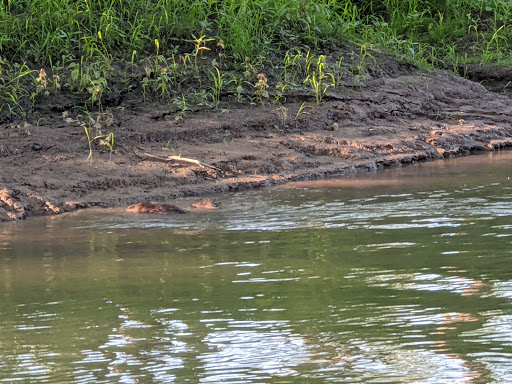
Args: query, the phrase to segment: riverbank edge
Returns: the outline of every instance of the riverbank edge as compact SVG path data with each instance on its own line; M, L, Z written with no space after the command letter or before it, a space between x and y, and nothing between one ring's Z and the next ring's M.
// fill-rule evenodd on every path
M512 107L509 96L488 91L482 85L449 73L407 70L393 76L377 77L367 82L365 87L347 85L325 95L325 100L316 105L309 95L296 95L280 105L254 106L234 103L221 110L199 109L183 114L164 105L130 104L128 99L121 107L87 117L115 139L115 146L102 139L92 140L85 133L79 114L66 118L55 112L45 116L37 126L26 122L0 126L0 221L18 220L33 216L61 214L91 207L120 208L143 201L178 204L181 198L275 186L290 182L336 177L414 162L469 154L473 151L490 151L512 147ZM304 114L304 104L309 106Z
M272 187L298 181L310 181L331 178L337 178L364 172L374 172L385 167L396 167L422 161L442 161L448 158L470 156L476 152L510 150L512 146L512 135L509 131L505 133L511 136L480 141L472 147L447 145L433 148L429 151L418 152L405 154L393 153L386 157L368 161L360 160L355 160L349 165L321 170L313 170L285 176L277 175L259 175L250 179L228 178L215 182L206 183L195 187L190 185L179 188L176 192L177 197L189 197L211 195L230 192ZM109 208L117 208L118 204L106 201L84 201L66 202L50 201L35 193L22 192L18 186L0 189L0 222L15 221L37 216L55 215L94 207ZM479 132L475 130L469 133L473 136Z

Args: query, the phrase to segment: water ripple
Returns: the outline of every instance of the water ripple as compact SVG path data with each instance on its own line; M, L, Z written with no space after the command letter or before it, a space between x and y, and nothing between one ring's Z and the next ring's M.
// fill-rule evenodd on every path
M307 345L301 336L290 332L288 322L231 322L229 326L236 329L228 329L211 333L203 340L212 351L200 355L198 359L203 363L202 367L205 373L200 382L215 382L245 383L255 380L262 380L276 377L297 376L296 367L308 361L308 349Z

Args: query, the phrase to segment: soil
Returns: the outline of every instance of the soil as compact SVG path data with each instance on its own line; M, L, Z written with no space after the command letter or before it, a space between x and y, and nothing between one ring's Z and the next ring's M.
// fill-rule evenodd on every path
M142 201L172 204L177 197L209 195L216 193L271 186L288 182L338 176L429 159L438 159L465 154L475 150L494 150L512 146L512 104L508 96L500 92L508 86L508 80L495 77L495 68L475 67L470 75L479 83L446 72L425 72L389 61L379 73L367 76L364 83L347 82L335 90L329 90L319 106L311 93L291 94L283 105L243 105L226 101L217 109L194 106L183 114L167 105L146 104L128 94L122 96L117 104L101 114L94 115L104 134L112 132L115 138L112 153L104 141L97 139L92 142L92 159L88 162L89 144L83 128L77 120L86 119L71 113L66 123L61 111L70 109L69 100L57 96L39 107L37 122L11 121L0 126L0 221L22 219L32 215L51 215L89 207L125 207ZM489 78L490 90L481 85ZM298 112L305 101L310 107Z

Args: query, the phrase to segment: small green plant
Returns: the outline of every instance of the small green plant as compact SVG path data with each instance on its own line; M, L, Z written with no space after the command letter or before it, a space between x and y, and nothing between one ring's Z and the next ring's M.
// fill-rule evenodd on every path
M508 95L508 88L511 84L512 82L510 81L508 81L501 91L500 93L504 95Z
M163 64L155 69L159 72L156 72L156 91L159 91L162 100L169 100L172 92L172 87L178 85L178 82L174 76L174 70L173 72L162 57Z
M325 56L320 55L317 61L316 66L316 70L314 71L305 79L304 83L311 86L316 100L317 105L319 105L323 98L326 92L329 87L335 87L335 77L333 73L329 72L325 72L324 67L325 69L326 63Z
M236 89L237 97L238 102L242 102L242 101L244 90L243 86L240 84L239 84Z
M237 76L233 74L227 73L229 80L226 81L226 86L229 86L228 91L235 95L236 99L239 103L242 103L244 99L244 95L246 95L246 90L243 85L253 88L253 84L247 81L241 76Z
M144 75L142 78L141 84L143 88L143 96L145 101L148 97L148 93L155 92L159 94L161 100L170 101L175 88L179 88L180 82L178 78L179 66L175 59L174 53L168 60L163 55L151 56L141 60L144 65Z
M285 91L289 87L281 82L278 82L275 87L275 91L273 103L275 105L280 103L281 102L286 102Z
M213 81L213 87L211 87L211 92L214 106L216 106L217 107L220 103L220 99L221 95L224 85L224 75L221 75L220 70L216 67L215 66L215 71L211 70L210 75Z
M93 150L92 145L94 141L98 141L102 145L107 146L110 150L110 161L113 152L114 144L114 133L112 132L106 135L101 133L102 123L109 127L113 124L113 117L111 113L107 111L106 113L98 114L95 120L92 115L88 114L86 116L78 115L74 118L69 117L69 112L65 111L62 115L62 117L67 124L75 123L81 126L84 130L88 144L89 152L88 156L86 160L92 166L93 158ZM102 116L105 117L105 121L102 121Z
M295 120L297 121L302 115L309 115L308 109L314 109L314 107L307 105L306 102L303 102L299 108L295 116Z
M92 165L93 158L93 154L92 145L93 141L106 137L102 135L91 136L90 128L87 124L83 123L82 122L82 127L83 127L87 138L89 149L89 154L86 161L91 165Z
M183 94L182 93L181 97L177 97L173 99L172 103L181 109L177 114L175 118L175 120L180 120L184 118L185 114L189 109L187 105L187 101L185 95Z
M206 46L206 43L215 40L212 38L206 38L206 34L199 37L192 35L195 40L188 41L194 43L194 50L192 54L194 58L194 66L197 79L201 88L202 86L202 78L199 70L198 63L198 56L203 53L201 52L208 51L212 50ZM184 61L185 63L185 58Z
M99 74L95 72L94 77L89 77L89 86L86 88L90 95L90 100L93 105L97 103L101 107L101 102L104 91L107 89L107 80Z
M311 113L307 110L314 110L314 107L310 105L306 104L306 102L303 102L299 108L296 114L294 119L296 128L298 128L299 123L299 119L303 116L308 115Z
M166 150L170 150L174 152L178 152L181 157L182 147L171 147L172 139L172 138L168 140L164 149Z
M71 72L71 86L77 90L78 92L87 91L89 95L89 103L92 105L98 105L101 111L102 107L102 98L104 93L108 88L108 80L114 71L111 58L107 56L103 56L98 60L91 63L87 62L84 56L82 56L79 64L74 62L68 65L68 68Z
M369 53L370 48L371 50L371 45L370 43L366 43L362 45L361 44L360 51L361 59L359 64L357 66L359 73L364 73L366 69L366 60L367 58L371 58L376 64L377 62L374 56Z
M299 74L303 72L302 65L302 54L300 50L296 49L297 50L290 50L285 53L284 62L283 72L282 77L285 84L290 84L294 85L298 82Z
M310 51L308 51L305 58L305 76L308 77L311 73L311 68L313 64L314 60L314 55L312 55Z
M147 100L149 88L149 79L148 77L144 77L141 82L142 87L143 91L143 99L145 103Z
M12 64L6 59L0 57L0 111L4 108L8 108L10 113L14 115L20 114L24 116L26 114L27 110L23 108L21 104L26 100L34 101L35 95L33 91L33 78L32 74L36 71L31 70L25 63L21 64L16 63Z
M211 49L206 46L206 43L214 40L216 39L210 38L206 38L206 34L199 37L192 35L194 39L190 41L188 41L194 43L194 50L192 54L194 57L194 64L197 70L198 66L197 59L200 54L204 51L210 51Z
M505 27L505 23L495 31L489 40L486 44L486 48L483 54L484 61L490 62L494 60L498 61L502 57L503 53L502 50L502 46L506 44L508 40L506 37L501 35L500 33Z

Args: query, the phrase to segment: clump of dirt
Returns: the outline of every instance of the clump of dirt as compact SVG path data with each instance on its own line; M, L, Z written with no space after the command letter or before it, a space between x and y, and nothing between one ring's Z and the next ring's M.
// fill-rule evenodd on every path
M208 194L268 186L294 181L336 176L422 160L454 156L476 150L492 150L512 146L512 104L506 95L491 92L478 83L444 72L427 72L396 66L361 84L346 84L326 94L318 107L312 94L294 94L283 105L250 106L234 103L223 105L222 110L197 109L183 114L163 105L138 104L125 99L119 106L97 116L104 133L112 133L115 140L112 150L104 140L92 140L92 162L88 162L89 142L76 115L66 120L57 112L48 113L35 125L27 123L11 123L0 126L0 221L21 219L33 215L56 214L94 206L107 207L123 207L142 201L169 203L176 197ZM305 101L311 108L302 108Z
M500 93L504 95L508 95L512 88L512 68L506 67L500 67L488 64L468 64L459 67L459 71L467 78L475 82L481 83L485 88L493 92Z

